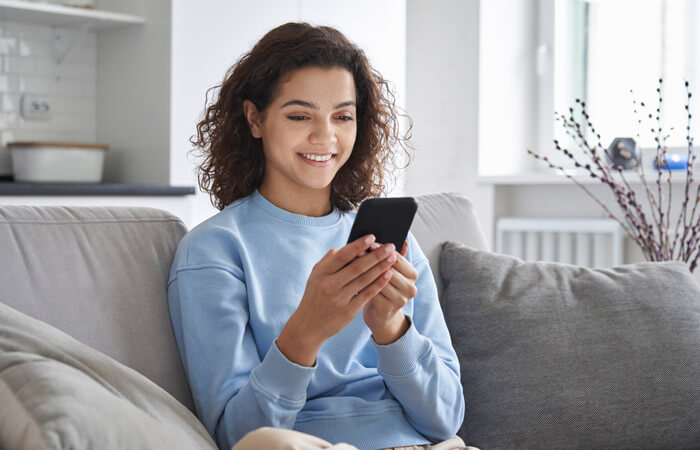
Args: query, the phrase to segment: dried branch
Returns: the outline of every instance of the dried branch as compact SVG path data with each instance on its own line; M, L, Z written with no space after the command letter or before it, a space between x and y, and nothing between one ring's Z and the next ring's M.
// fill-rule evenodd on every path
M626 174L623 166L610 163L613 159L608 149L602 146L600 136L596 131L587 111L585 103L577 98L576 102L584 121L576 120L574 108L569 108L569 115L557 114L555 119L561 122L565 131L590 162L579 161L568 149L562 147L558 141L554 141L556 150L564 154L578 169L582 169L592 178L601 182L611 190L621 214L620 218L614 213L583 184L571 175L566 173L563 167L555 164L546 157L529 150L529 154L547 164L550 168L560 170L605 210L609 218L614 219L640 248L648 261L680 260L688 263L692 272L700 263L700 182L696 186L696 192L691 203L690 191L694 181L693 165L696 158L691 135L690 88L686 80L687 102L685 106L687 113L686 139L688 146L688 166L686 170L685 194L681 210L671 235L672 171L667 161L668 148L665 143L670 135L664 135L661 121L663 80L659 78L658 95L658 105L655 116L649 112L647 118L656 122L650 129L656 143L656 154L654 160L656 171L656 193L647 181L642 155L639 155L639 163L630 172L637 175L642 185L652 217L647 217L645 210ZM663 171L667 172L664 182L667 186L667 205L662 184ZM583 129L588 129L597 142L589 142ZM637 102L633 101L634 113L639 114ZM632 155L623 154L623 157L630 159ZM644 101L640 103L641 108L645 107ZM642 125L642 120L638 117L638 123Z

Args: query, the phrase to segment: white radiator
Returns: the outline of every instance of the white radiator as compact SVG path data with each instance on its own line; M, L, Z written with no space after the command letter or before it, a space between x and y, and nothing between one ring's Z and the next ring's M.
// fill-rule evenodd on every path
M623 240L623 230L614 219L583 219L523 218L507 217L497 220L496 241L496 251L531 261L554 261L590 267L612 267L622 263Z

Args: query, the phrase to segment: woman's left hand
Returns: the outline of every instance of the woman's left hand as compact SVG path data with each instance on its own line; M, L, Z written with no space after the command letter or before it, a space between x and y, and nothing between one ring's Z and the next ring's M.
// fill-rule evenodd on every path
M371 300L364 306L363 319L372 332L375 342L381 345L389 344L399 339L409 328L409 321L400 309L418 293L415 284L418 277L417 271L405 257L408 247L406 241L401 252L396 254L397 260L391 269L393 273L390 282Z

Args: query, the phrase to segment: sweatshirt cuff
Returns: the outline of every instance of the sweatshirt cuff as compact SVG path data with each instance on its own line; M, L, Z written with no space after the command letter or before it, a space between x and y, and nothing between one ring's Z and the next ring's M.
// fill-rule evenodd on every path
M409 375L418 367L418 363L425 353L429 351L431 345L429 340L418 333L410 317L406 316L410 323L409 328L403 336L393 343L386 345L382 345L375 343L378 359L378 371L383 375L398 377Z
M305 402L307 388L316 369L316 364L312 367L302 366L288 360L279 349L275 340L261 364L252 371L251 378L255 388L274 400L286 400L293 403Z

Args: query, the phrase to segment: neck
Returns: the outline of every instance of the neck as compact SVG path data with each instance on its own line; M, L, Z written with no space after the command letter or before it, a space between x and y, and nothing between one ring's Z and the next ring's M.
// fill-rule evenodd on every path
M332 210L330 199L330 184L327 188L321 189L302 189L304 188L291 189L285 188L279 189L272 186L268 183L263 182L259 189L260 194L277 207L292 213L312 217L321 217L329 214Z

